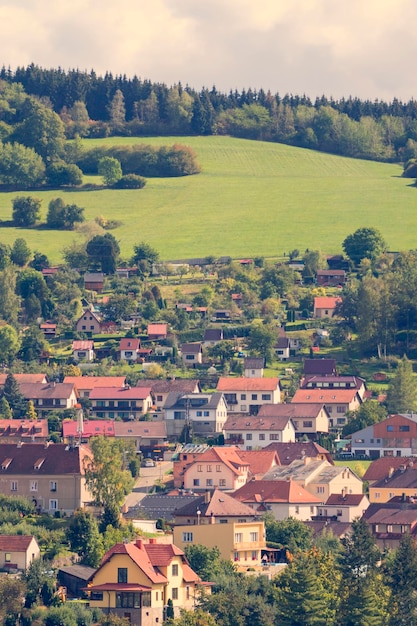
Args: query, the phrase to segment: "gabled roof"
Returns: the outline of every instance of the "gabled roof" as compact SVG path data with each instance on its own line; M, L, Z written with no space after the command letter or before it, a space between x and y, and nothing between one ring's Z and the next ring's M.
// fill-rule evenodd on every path
M357 396L359 400L357 388L349 389L335 389L313 388L311 389L298 389L294 395L291 403L314 403L318 404L349 403L353 401Z
M264 417L259 415L256 416L234 415L230 414L222 429L226 432L258 431L283 431L291 418L287 417L274 416L270 417L268 416ZM272 405L276 407L280 405Z
M341 494L331 494L325 504L327 506L350 506L355 507L360 506L366 496L363 494L350 494L346 493L345 495Z
M139 516L143 517L143 511L148 519L154 519L163 518L169 522L174 520L174 514L176 510L181 508L199 497L195 495L172 495L150 494L152 495L147 495L140 501L136 507L131 507L126 515L124 516L130 519L135 517L139 512Z
M257 417L263 420L272 418L281 419L312 418L317 418L322 410L326 410L323 403L297 403L293 402L291 403L282 403L274 405L264 405L260 407ZM326 413L328 415L327 410Z
M11 444L5 443L0 445L0 475L52 475L83 474L83 459L87 456L91 456L91 452L88 446L82 446L70 447L64 444L45 444L33 443Z
M84 275L84 282L103 282L104 280L104 273L100 272L86 272Z
M181 345L181 350L182 354L198 354L202 352L202 345L199 341L194 343L185 343Z
M104 556L100 565L100 569L116 555L124 554L128 555L131 559L143 572L152 583L167 583L167 578L152 563L148 553L144 548L142 542L136 543L123 543L115 544ZM143 547L139 547L140 544Z
M249 463L244 461L240 456L240 449L234 446L215 446L198 456L198 459L191 464L192 466L196 463L207 462L211 461L214 462L223 462L236 476L241 475L241 469L249 470Z
M139 338L122 338L120 341L119 348L121 351L124 350L139 350L141 346L141 343Z
M19 385L23 383L47 383L47 378L46 374L40 373L31 374L29 373L13 373L13 376L16 380ZM0 373L0 386L4 386L8 374Z
M194 393L196 386L200 388L199 380L191 379L156 380L152 379L142 379L137 382L137 387L151 387L155 394L163 394L171 392L186 393Z
M263 450L239 450L239 456L244 462L249 463L250 469L251 476L259 476L263 475L272 468L279 465L279 458L275 451L262 449Z
M175 510L175 517L198 517L197 510L202 518L221 517L242 517L244 516L254 518L255 512L248 506L240 502L231 495L217 489L215 489L212 494L208 493L193 499L192 501Z
M97 436L106 436L115 437L115 420L89 420L85 419L83 422L83 427L82 436L86 438ZM63 438L72 437L76 437L80 435L78 431L78 420L64 420L62 424Z
M334 376L314 375L304 376L299 387L303 388L315 386L318 387L324 385L330 386L334 389L338 384L340 388L347 388L345 387L360 389L365 386L365 380L356 376Z
M0 419L0 437L29 438L47 438L49 433L48 426L48 419L42 419L33 420L25 419Z
M72 346L72 350L74 351L93 350L94 346L94 342L91 340L74 340Z
M63 382L73 384L77 389L82 391L86 390L90 390L96 387L123 387L126 379L125 376L66 376Z
M77 324L87 315L92 317L93 318L100 324L102 323L102 321L98 314L92 310L90 309L86 309L77 321L76 324Z
M335 309L338 304L342 302L342 298L338 297L326 296L319 296L314 298L314 309Z
M105 400L107 399L120 401L125 400L144 400L150 395L152 391L150 387L133 387L128 386L124 387L96 387L91 390L89 397L92 400Z
M23 535L0 535L0 551L15 552L26 552L32 541L37 539L33 535L29 536Z
M221 341L223 338L223 331L222 329L214 328L209 328L205 330L203 340L206 341Z
M289 443L277 442L273 442L263 449L271 449L277 452L281 465L289 465L296 460L301 460L307 457L316 459L320 457L325 458L330 464L334 464L330 452L315 442L308 441L306 442L295 442Z
M391 476L389 475L373 484L372 489L386 489L390 488L399 489L407 489L416 490L417 494L417 466L404 463L395 470Z
M76 390L73 384L69 383L48 383L44 384L40 383L20 383L19 385L21 394L27 399L69 399Z
M252 480L233 493L233 497L246 503L260 504L263 503L284 503L307 504L320 504L321 500L312 495L305 489L292 480Z
M317 537L321 536L325 532L331 532L335 537L342 538L351 533L351 522L346 522L334 521L327 519L322 520L308 521L302 522L312 531L313 537Z
M147 328L147 332L148 336L151 335L166 335L167 333L167 324L165 323L150 323Z
M302 481L314 476L315 482L328 483L343 473L346 468L339 466L330 465L326 460L320 460L312 459L307 463L298 460L294 461L289 465L275 467L264 476L264 480L298 480ZM352 475L356 475L350 470L349 470Z
M290 342L289 338L279 336L274 346L277 349L288 349L290 346Z
M130 437L150 438L165 439L167 438L166 425L165 421L157 421L153 422L147 421L140 422L134 421L127 422L119 421L114 421L114 431L116 437Z
M196 393L184 394L176 392L172 392L167 395L164 407L165 410L172 410L177 408L200 409L217 409L220 404L225 401L223 394L219 392L209 393Z
M244 360L244 369L264 369L265 365L265 359L262 357L246 357Z
M237 378L229 377L220 377L217 386L217 390L222 392L245 391L275 391L280 388L279 377L263 378L256 377L252 378L241 377Z
M417 459L410 457L380 457L372 462L367 469L363 477L363 481L379 481L388 477L391 471L391 474L401 466L416 462L417 464Z
M304 359L304 375L336 375L336 363L335 359Z

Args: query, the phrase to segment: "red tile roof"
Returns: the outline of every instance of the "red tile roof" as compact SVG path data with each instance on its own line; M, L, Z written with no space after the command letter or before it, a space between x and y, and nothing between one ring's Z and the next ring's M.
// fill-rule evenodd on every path
M191 393L201 390L200 389L199 381L194 379L180 379L166 380L142 379L137 382L137 387L151 387L154 393L160 393L160 394L172 392Z
M94 347L94 342L91 340L75 340L72 345L72 349L73 351L86 350L92 350Z
M47 383L47 378L46 374L41 373L37 374L21 373L12 373L18 384L25 383ZM6 379L8 374L0 374L0 386L4 386Z
M83 431L82 436L86 438L94 436L110 436L114 437L115 433L115 422L112 420L84 420L83 425ZM64 438L79 436L78 430L78 422L75 420L64 420L62 424L62 430Z
M357 394L357 389L321 389L314 388L316 389L298 389L294 395L291 403L319 403L323 404L346 403L352 402Z
M417 462L416 458L410 457L380 457L372 462L367 469L363 477L363 481L378 481L387 478L391 469L395 471L397 469L402 465L407 465L411 462Z
M118 554L127 554L132 560L144 573L152 583L167 583L167 578L160 571L156 569L151 561L147 552L144 548L140 548L134 543L120 543L114 545L104 556L100 565L100 569L114 556ZM94 574L91 578L94 579Z
M340 297L324 296L314 297L314 309L334 309L342 300Z
M114 424L115 437L126 437L133 436L131 437L151 438L163 439L167 438L166 425L165 421L157 421L153 422L147 421L140 422L132 421L129 422L117 421Z
M122 350L139 350L141 346L141 343L139 338L123 338L120 340L119 349Z
M15 552L26 552L30 544L34 538L34 536L18 535L0 535L0 551Z
M126 380L124 376L65 376L63 383L71 383L79 390L90 390L96 387L123 387Z
M74 385L69 383L48 383L44 384L40 383L19 383L20 391L26 399L69 399L75 390Z
M163 323L151 323L153 324L149 324L147 328L147 332L148 336L151 335L166 335L167 333L167 324Z
M289 403L284 403L273 405L264 405L260 407L257 417L263 420L280 419L284 419L288 421L287 419L308 417L313 418L317 418L324 406L324 402L318 403L298 403L293 402Z
M249 463L250 468L250 472L253 476L264 475L272 468L280 464L278 456L274 450L266 450L243 450L239 451L239 456L245 463Z
M334 505L359 506L365 497L365 494L347 494L343 496L342 494L331 494L325 504L331 506L329 505Z
M288 443L278 442L274 442L265 447L264 449L271 449L277 452L281 465L290 465L293 461L302 459L306 457L315 459L320 458L324 458L333 466L334 462L329 451L318 444L309 440L308 442L294 442Z
M205 494L199 497L175 510L175 517L191 517L198 518L197 511L200 511L201 518L232 517L248 517L252 518L255 512L245 504L238 501L230 494L215 488L212 494ZM209 501L207 495L211 495Z
M233 493L233 497L246 503L293 503L320 504L322 501L311 494L293 480L278 480L274 481L260 480L252 480Z
M19 420L15 419L0 419L0 437L33 438L47 438L49 433L47 419L30 420L26 419Z
M115 387L96 387L91 390L89 397L92 400L102 399L104 400L108 399L120 401L125 400L141 400L145 399L150 395L152 391L150 387L128 387L119 388Z
M240 451L236 446L225 447L221 446L215 446L198 456L198 459L194 462L197 463L212 461L222 462L236 475L241 475L241 468L249 469L249 463L245 462L239 455Z
M274 391L279 389L279 377L265 378L250 378L242 377L238 378L226 377L220 377L217 386L217 391L225 392L242 391Z
M79 446L71 448L65 444L48 444L32 443L12 444L4 443L0 445L0 475L53 475L84 474L83 459L87 456L91 455L91 451L88 446ZM42 464L38 463L42 458Z

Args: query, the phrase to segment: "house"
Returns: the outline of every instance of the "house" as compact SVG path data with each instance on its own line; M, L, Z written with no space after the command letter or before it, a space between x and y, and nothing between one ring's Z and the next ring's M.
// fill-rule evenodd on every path
M179 488L183 487L184 481L184 473L187 467L211 447L206 444L186 444L179 447L179 448L174 454L172 458L173 464L173 468L174 488Z
M405 494L395 497L385 502L372 502L364 513L363 518L369 525L376 543L381 550L387 550L396 549L404 535L409 534L415 539L417 534L417 501L414 497Z
M47 419L27 420L29 419L0 419L0 443L7 443L30 442L44 443L48 440L49 432Z
M189 525L223 524L237 522L249 522L261 515L254 511L248 506L226 493L216 488L213 492L208 491L202 495L195 497L183 506L175 510L174 519L175 517L174 526Z
M202 345L199 341L194 343L185 343L181 345L181 354L182 362L185 367L194 367L202 364L203 356Z
M264 405L259 409L258 417L264 420L269 419L283 419L290 420L295 431L293 438L281 439L275 437L275 441L289 442L307 436L311 439L317 439L320 434L329 432L330 415L323 403L300 403L293 402L289 403L283 403L276 405ZM271 437L269 441L274 441Z
M415 461L415 457L399 457L383 456L374 460L368 467L362 479L367 482L369 486L388 477L391 474L398 470L400 466L407 465L411 462Z
M279 458L275 451L262 449L263 450L239 450L238 454L242 461L249 464L249 476L250 480L259 479L263 477L267 472L279 465Z
M255 566L261 566L263 552L266 547L264 522L260 520L254 520L250 522L240 522L236 521L223 524L220 533L219 524L181 525L173 527L174 542L185 549L188 545L203 545L209 548L218 547L221 558L232 561L235 565L238 571L244 571Z
M288 360L290 356L290 339L285 336L279 336L274 346L274 350L276 355L279 360L284 361Z
M69 599L77 599L85 597L85 589L91 576L95 573L96 569L86 566L78 564L74 565L59 567L57 574L58 584L66 588L67 592L65 596Z
M213 313L212 321L230 321L232 317L232 312L228 309L218 309L220 310L215 310Z
M316 277L316 282L317 286L324 287L331 287L344 286L346 281L346 274L345 270L341 269L331 269L327 270L317 270Z
M203 340L203 344L205 348L214 346L218 343L223 340L223 330L215 328L209 328L205 330Z
M157 411L162 411L169 394L171 393L184 394L193 394L201 392L201 389L199 381L194 379L172 379L168 380L146 379L139 379L136 386L139 387L150 387L154 395L155 406Z
M336 433L341 431L343 427L347 422L346 414L350 411L354 411L359 408L362 403L362 399L356 388L348 389L341 389L314 388L310 389L298 389L294 395L291 403L300 403L319 404L324 405L329 415L329 429Z
M74 385L80 397L88 398L92 390L97 387L123 387L126 382L125 376L66 376L62 382Z
M252 480L231 495L261 515L269 511L273 514L276 520L281 520L291 517L303 521L309 520L317 514L317 507L322 503L321 499L313 495L294 481L290 480L275 481L259 480Z
M93 361L95 356L94 351L94 342L91 340L74 340L72 346L73 358L77 361L87 361L89 362Z
M230 415L223 427L226 445L237 445L242 450L250 450L263 448L272 441L285 441L283 442L295 441L295 437L296 429L290 417L262 417L258 412L257 416Z
M177 439L182 433L184 426L191 426L195 435L206 436L222 433L224 424L227 419L227 407L223 393L218 392L212 393L206 393L182 394L172 392L168 396L164 406L165 420L167 428L168 437L172 439Z
M84 419L80 428L79 420L73 420L69 419L62 422L62 435L64 443L73 443L80 440L83 443L88 443L89 438L97 436L110 437L115 437L115 420L94 420Z
M303 459L294 461L289 465L276 467L263 476L263 480L293 480L303 487L313 495L325 502L329 498L331 494L338 494L342 493L351 494L362 494L363 490L363 485L361 480L350 468L342 466L334 466L324 460L314 460L307 457Z
M40 548L34 536L20 535L0 535L0 568L4 571L26 571L33 561L40 557Z
M91 390L89 397L91 404L91 412L94 417L111 419L120 418L123 420L133 420L144 414L148 413L153 408L153 395L150 387L131 387L127 385L123 387L96 387Z
M387 457L408 457L417 455L417 414L407 414L391 415L387 419L351 434L351 451L356 456L366 455L373 459L384 456Z
M244 360L244 376L247 378L262 378L264 373L265 364L265 360L263 357L259 358L255 357L246 357Z
M76 323L76 331L88 334L99 334L102 329L102 321L98 314L88 308L81 316Z
M139 338L122 338L119 344L120 360L124 361L133 362L137 362L140 354L141 346L141 342Z
M417 465L413 459L405 463L401 464L398 468L390 467L386 476L382 479L369 486L369 499L371 503L382 503L387 502L396 496L405 496L417 499Z
M168 331L168 327L166 323L152 323L147 326L147 331L148 339L151 341L163 340L167 338Z
M214 446L204 452L194 461L185 468L183 475L183 487L195 492L217 488L223 490L234 491L245 484L250 476L250 463L247 461L243 461L239 454L240 450L236 447L232 446L227 447L219 446Z
M74 408L78 401L78 394L76 389L73 384L67 383L53 383L23 383L19 384L21 393L27 401L32 400L35 410L39 417L47 417L50 411Z
M87 290L97 291L95 292L101 293L104 287L104 273L100 272L86 272L84 275L84 288Z
M314 298L314 305L313 318L329 318L333 317L336 313L337 307L342 301L341 297L325 296L319 296Z
M366 384L364 379L356 376L333 376L311 375L309 376L305 376L301 379L300 388L305 389L356 389L361 398L362 402L365 398L366 394Z
M25 497L31 500L39 511L52 513L59 512L70 516L76 509L86 506L92 500L92 496L87 487L85 481L83 460L92 454L87 446L70 446L58 443L54 444L23 443L21 444L0 444L0 493L8 496L12 495Z
M340 522L350 523L363 515L369 506L369 500L365 494L348 494L344 492L338 494L332 494L325 503L318 507L317 514L318 516L336 520Z
M126 617L133 626L152 626L156 623L162 624L165 618L164 610L171 599L175 616L178 617L181 609L193 610L199 598L202 581L189 565L183 551L173 544L158 543L157 539L150 539L148 543L140 538L133 543L120 543L113 546L105 555L98 569L91 577L88 583L89 604L91 608L99 608L106 614L113 614L121 618Z
M335 359L319 358L321 359L304 359L303 370L304 377L315 376L337 376L336 363Z
M160 449L162 455L162 450L167 446L167 434L165 422L161 421L149 422L151 421L131 421L127 422L119 421L115 421L114 424L115 437L124 441L133 441L137 452L141 452L146 456L152 453L154 449Z
M42 331L46 339L52 338L56 337L57 325L49 322L44 322L39 325L40 330Z
M335 465L332 456L329 451L313 441L303 441L301 442L290 443L274 442L270 443L265 449L270 449L275 451L278 456L280 465L290 465L293 461L308 458L314 460L326 460L328 464Z
M145 495L135 506L129 507L128 511L124 513L124 518L132 521L135 527L140 523L142 524L144 517L148 523L159 519L163 519L168 523L174 525L175 515L177 510L192 502L200 497L195 494L185 493L181 490L180 491L168 492L168 494L160 493L154 493Z
M281 390L279 378L275 377L267 378L252 378L242 377L238 378L226 377L220 377L217 386L217 391L223 393L227 403L228 413L232 412L247 413L252 415L256 415L263 404L277 404L281 402Z

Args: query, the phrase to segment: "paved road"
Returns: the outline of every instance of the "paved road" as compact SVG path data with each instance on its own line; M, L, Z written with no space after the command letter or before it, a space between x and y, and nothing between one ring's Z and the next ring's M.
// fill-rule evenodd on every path
M132 507L136 505L149 493L150 489L157 481L161 480L168 471L172 469L172 462L165 461L161 462L157 462L155 467L149 468L140 467L140 476L136 480L135 484L131 493L125 498L125 503L128 507Z

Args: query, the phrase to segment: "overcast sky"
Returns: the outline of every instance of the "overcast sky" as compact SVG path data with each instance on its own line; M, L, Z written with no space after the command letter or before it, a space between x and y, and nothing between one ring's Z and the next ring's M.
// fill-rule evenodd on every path
M1 35L0 40L1 64L12 69L32 63L48 68L95 70L98 75L108 71L172 85L179 82L197 89L215 86L221 91L262 88L273 92L341 97L351 95L363 98L391 100L395 97L405 100L417 97L416 61L417 57L417 0L0 0Z

